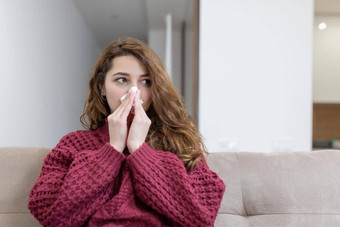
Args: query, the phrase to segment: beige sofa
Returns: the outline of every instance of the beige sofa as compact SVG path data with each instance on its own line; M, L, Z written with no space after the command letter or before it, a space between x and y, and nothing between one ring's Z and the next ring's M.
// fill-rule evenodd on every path
M241 227L245 226L274 227L286 226L331 227L340 226L340 151L324 150L323 151L274 153L211 153L208 158L208 163L211 169L217 172L226 184L226 191L214 226L222 226ZM1 157L0 162L0 226L8 227L17 226L41 226L30 214L27 208L28 195L30 190L39 174L43 160L49 150L45 148L0 148Z

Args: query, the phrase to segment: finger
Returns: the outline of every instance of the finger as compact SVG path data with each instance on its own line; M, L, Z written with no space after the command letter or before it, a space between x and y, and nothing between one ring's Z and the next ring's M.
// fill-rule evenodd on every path
M144 108L141 101L140 95L140 91L139 90L138 99L138 105L139 103L138 108L139 106L138 110L139 108L139 113L140 113L142 117L144 117L148 118L148 117L145 110L144 109Z
M122 110L120 116L124 118L128 118L127 117L129 114L133 106L135 95L136 97L136 93L131 91L130 90L130 94L126 103L123 103L124 105ZM126 101L125 99L124 102Z
M132 107L133 101L133 93L130 91L129 91L126 98L125 99L112 114L116 116L120 117L124 111L128 111L126 110L127 108L129 112L130 111Z
M143 109L140 98L140 90L138 90L136 95L134 99L135 111L135 115L141 116L142 114Z

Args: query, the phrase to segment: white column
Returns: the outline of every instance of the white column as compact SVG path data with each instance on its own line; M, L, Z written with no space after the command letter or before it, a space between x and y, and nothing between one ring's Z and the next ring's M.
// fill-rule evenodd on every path
M172 16L171 14L167 14L165 17L166 25L166 36L165 55L165 67L171 79L172 76Z

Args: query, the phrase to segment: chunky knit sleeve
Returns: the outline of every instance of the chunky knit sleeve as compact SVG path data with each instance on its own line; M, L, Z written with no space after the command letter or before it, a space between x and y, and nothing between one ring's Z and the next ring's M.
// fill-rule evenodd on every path
M75 152L72 148L75 142L76 138L65 137L60 142L46 157L43 164L40 175L30 193L28 207L31 212L40 223L45 226L80 226L84 224L91 215L93 215L98 208L109 199L110 193L112 197L114 180L119 173L120 168L125 158L123 154L114 149L111 145L107 143L97 150L86 150Z
M218 175L209 169L204 160L200 162L195 170L188 173L185 168L182 162L176 155L169 152L158 151L154 150L145 143L142 146L127 158L127 162L133 174L134 188L138 197L145 203L177 224L184 226L213 226L216 218L225 189L225 185Z

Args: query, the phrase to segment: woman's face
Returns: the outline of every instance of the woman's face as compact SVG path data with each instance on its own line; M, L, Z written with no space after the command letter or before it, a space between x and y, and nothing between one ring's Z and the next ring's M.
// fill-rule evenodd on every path
M104 85L102 88L102 95L105 95L112 114L116 110L121 103L120 99L123 95L127 93L131 87L136 86L140 91L140 96L143 102L143 107L146 112L151 104L151 79L147 72L145 67L135 56L130 55L128 56L123 56L117 57L112 60L113 67L107 73L105 77Z

